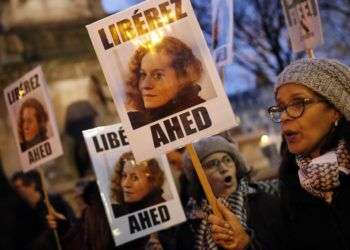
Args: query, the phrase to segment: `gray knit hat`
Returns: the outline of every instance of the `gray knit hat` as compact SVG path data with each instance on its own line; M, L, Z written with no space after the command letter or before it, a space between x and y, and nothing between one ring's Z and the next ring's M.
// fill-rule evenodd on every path
M248 173L248 168L246 163L242 156L238 150L235 145L229 142L224 138L220 136L213 136L201 140L193 144L196 151L200 161L202 162L205 158L214 153L221 152L226 152L231 156L235 163L237 170L237 175L238 179L242 177ZM185 175L189 181L193 181L193 177L194 169L190 157L186 151L183 156L183 168Z
M277 92L279 87L287 83L297 83L306 86L325 98L331 103L344 115L347 120L350 120L350 71L349 67L333 59L301 59L293 62L284 69L279 75L277 80L277 84L275 88L275 95Z

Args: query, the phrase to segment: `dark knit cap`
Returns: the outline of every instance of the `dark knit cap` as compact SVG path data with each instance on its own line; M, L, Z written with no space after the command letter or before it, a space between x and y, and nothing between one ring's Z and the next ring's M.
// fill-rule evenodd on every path
M248 173L248 168L246 163L242 156L234 144L231 143L224 138L220 136L214 136L206 138L194 143L194 147L201 163L204 159L212 154L219 152L223 152L227 153L231 156L235 163L237 171L237 175L238 179L239 179ZM186 151L183 156L183 168L185 175L189 181L193 181L193 174L194 170L191 159Z

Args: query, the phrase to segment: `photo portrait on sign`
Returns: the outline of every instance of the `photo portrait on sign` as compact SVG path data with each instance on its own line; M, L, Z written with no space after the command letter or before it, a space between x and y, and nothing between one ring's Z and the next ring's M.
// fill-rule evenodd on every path
M49 138L48 129L48 113L41 102L36 98L29 98L24 101L21 105L18 115L18 134L20 139L20 143L21 151L23 152L42 142L43 142Z
M162 40L153 47L149 48L146 44L139 46L132 56L129 62L129 77L126 82L126 104L130 121L134 130L147 124L191 107L206 101L200 95L201 88L200 83L203 69L201 61L193 54L192 49L179 39L171 36L164 36Z
M88 31L114 100L119 115L129 140L134 155L137 162L149 159L186 145L197 139L219 133L236 125L234 115L211 55L189 0L154 0L142 2L128 9L114 14L87 26Z
M173 179L168 161L165 155L159 156L153 159L137 162L134 157L124 130L121 124L113 124L115 125L105 126L83 131L83 134L92 163L96 175L101 197L114 240L117 246L127 243L126 248L131 249L145 249L146 244L151 241L153 235L157 235L164 247L167 247L167 241L165 236L173 236L174 230L170 227L185 221L185 216L175 184Z
M24 75L4 89L4 95L10 121L19 158L23 171L28 171L40 166L62 155L63 151L55 116L50 97L47 84L41 67L38 66Z
M163 186L165 179L164 171L161 168L157 160L153 159L136 163L133 155L130 151L121 155L116 164L114 172L111 181L111 199L117 203L111 203L113 213L115 218L137 211L162 202L166 201L162 196L164 192L163 190Z
M299 52L303 50L312 49L318 45L323 43L323 36L321 20L318 5L316 0L305 0L301 1L289 0L283 0L281 1L285 19L286 24L288 29L288 33L290 38L293 52L295 53Z

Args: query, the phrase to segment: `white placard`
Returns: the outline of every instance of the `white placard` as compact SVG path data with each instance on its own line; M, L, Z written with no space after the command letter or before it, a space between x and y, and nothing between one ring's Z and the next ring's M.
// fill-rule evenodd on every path
M23 170L28 171L56 158L63 154L60 138L51 102L48 93L47 84L40 65L4 89L5 100L11 122L12 128L17 146L21 164Z
M87 26L88 31L114 99L120 117L137 161L153 158L160 154L185 145L204 137L219 133L236 125L234 115L202 33L193 11L189 0L154 0L141 3L126 10L103 19Z
M125 132L122 128L121 123L116 125L106 126L83 131L84 136L97 178L98 184L106 213L116 245L120 245L144 236L170 227L185 221L185 216L170 170L167 158L163 156L152 159L153 163L146 161L146 168L142 170L147 176L147 182L142 182L143 177L131 170L139 168L144 162L137 164L133 161L122 160L131 150ZM156 180L160 173L165 177L162 185ZM146 192L140 191L140 186L135 185L143 183L142 190L154 190ZM131 178L137 178L138 182L130 183ZM150 165L153 165L153 171L150 170ZM162 191L161 200L159 197L160 191Z
M212 0L211 4L212 8L212 44L213 58L218 68L223 66L232 64L233 60L233 50L234 22L233 15L234 11L233 7L234 3L233 0Z
M323 42L322 28L319 10L316 0L281 0L283 8L285 18L288 29L289 36L291 40L292 48L294 53L302 51L315 48L318 44L322 44Z

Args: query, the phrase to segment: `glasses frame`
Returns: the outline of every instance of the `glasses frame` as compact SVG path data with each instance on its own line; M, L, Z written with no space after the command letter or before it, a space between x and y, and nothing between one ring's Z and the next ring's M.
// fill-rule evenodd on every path
M327 102L324 100L318 99L318 100L311 98L303 98L299 100L300 102L297 101L297 100L289 102L288 104L283 107L277 105L269 107L267 110L270 120L271 120L276 123L281 123L282 119L281 119L283 111L284 113L284 110L291 119L296 119L301 117L304 113L307 105L312 104L320 103L323 102ZM290 110L288 113L288 108L298 105L299 105L302 104L302 109L300 113L301 114L296 116L290 114ZM273 115L273 113L277 113L279 112L280 114L278 118L277 120Z
M222 167L222 165L228 166L226 165L228 164L224 162L225 160L224 158L228 157L232 163L236 164L235 163L235 162L230 155L225 155L220 159L222 160L217 159L213 159L207 162L203 162L202 165L204 168L205 169L212 169L220 167ZM219 164L217 165L213 164L209 164L212 162L219 162Z

